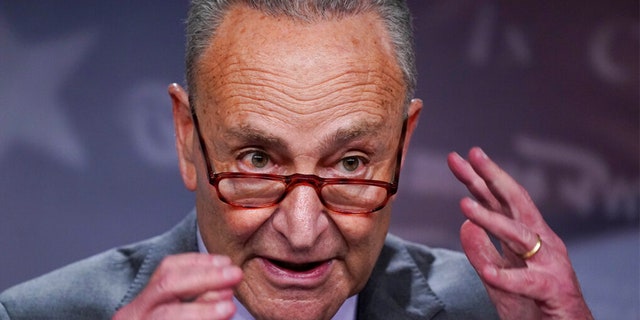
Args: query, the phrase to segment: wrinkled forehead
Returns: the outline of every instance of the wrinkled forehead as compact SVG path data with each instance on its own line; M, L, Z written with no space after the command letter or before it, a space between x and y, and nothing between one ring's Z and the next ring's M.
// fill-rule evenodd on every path
M217 109L213 116L222 116L239 111L250 104L252 108L263 108L266 114L279 108L294 115L327 112L335 114L352 112L352 108L380 108L381 116L398 116L402 111L404 95L406 90L401 71L394 57L392 46L382 22L376 12L367 12L345 17L329 18L310 22L297 20L287 17L276 17L242 6L236 6L229 11L218 28L216 34L198 62L196 81L198 89L197 108L203 108L200 112L208 113L209 109Z

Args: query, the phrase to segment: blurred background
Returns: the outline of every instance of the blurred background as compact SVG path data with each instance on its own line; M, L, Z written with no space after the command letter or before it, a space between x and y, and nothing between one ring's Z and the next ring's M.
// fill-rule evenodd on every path
M414 1L409 2L414 15L419 71L418 97L424 100L425 108L402 174L400 192L394 208L392 232L421 243L459 249L458 229L463 219L457 203L466 193L446 168L446 153L455 150L465 154L471 146L480 145L527 188L551 225L565 240L586 297L597 319L640 319L640 263L639 49L640 43L639 2L631 0L607 1ZM193 206L193 195L184 189L177 170L170 102L165 89L170 82L183 82L183 32L187 1L75 1L4 1L0 3L0 291L12 285L106 249L159 234L177 223Z

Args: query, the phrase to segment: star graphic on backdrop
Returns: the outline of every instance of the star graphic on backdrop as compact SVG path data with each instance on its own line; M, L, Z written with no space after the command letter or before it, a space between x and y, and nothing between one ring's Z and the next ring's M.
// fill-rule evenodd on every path
M64 103L61 99L61 90L67 78L74 70L78 66L78 62L87 51L93 41L92 33L84 32L61 36L37 43L23 43L13 35L5 20L0 17L0 78L0 159L10 156L9 151L13 145L24 144L36 149L50 157L67 165L78 168L85 165L87 156L62 107Z

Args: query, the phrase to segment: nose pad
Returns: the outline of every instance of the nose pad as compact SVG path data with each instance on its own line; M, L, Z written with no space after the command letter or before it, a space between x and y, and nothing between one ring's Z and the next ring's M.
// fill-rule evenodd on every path
M308 249L316 245L322 234L329 227L329 221L319 197L314 187L304 184L299 184L292 189L280 203L273 217L273 225L275 229L286 238L292 248L298 250Z

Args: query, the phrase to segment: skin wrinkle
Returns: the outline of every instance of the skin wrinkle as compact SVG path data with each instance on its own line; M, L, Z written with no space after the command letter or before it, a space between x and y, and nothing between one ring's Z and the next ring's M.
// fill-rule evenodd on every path
M229 46L239 46L231 41L220 45L220 50L216 51L212 43L212 44L203 56L210 54L221 54L222 58L218 56L217 65L222 66L228 70L233 69L234 66L240 65L244 62L243 59L247 59L242 54L238 55L234 55L230 53ZM379 85L382 87L388 87L387 83L390 81L397 82L393 85L398 85L399 87L403 87L402 77L391 76L388 74L384 77L380 77ZM230 77L230 73L224 72L217 72L221 77L209 77L207 70L201 70L206 77L200 77L200 79L219 79L224 82L229 81L233 82L232 77ZM372 47L380 50L382 46L383 55L388 56L393 54L389 43L384 42L380 46L376 40L370 40L374 42ZM369 23L370 30L377 30L386 35L386 31L378 25L374 24L375 23L380 24L380 19L373 14L369 14L374 22L370 22ZM240 29L241 34L247 32L245 28L240 26L243 24L241 22L242 18L234 17L230 24L231 28L231 32L235 29ZM370 61L370 64L376 65L382 63L389 65L390 68L395 69L393 75L400 71L392 62L396 59L385 59L380 61ZM278 62L277 55L273 55L268 52L260 52L256 55L258 59L262 59L266 61L271 61L276 57L276 62ZM300 29L323 28L327 23L325 22L321 22L318 24L311 24L305 28ZM261 41L253 39L248 41L262 42L266 46L274 39L262 37ZM346 52L350 52L357 49L352 45L338 48ZM373 60L379 56L374 53L361 55L366 59ZM289 73L292 75L300 74L295 72L278 72L282 70L274 70L275 73L279 73L281 77ZM284 20L283 27L276 26L276 29L284 29L285 25L296 23L293 21ZM294 83L304 83L304 80L299 77L292 79ZM357 40L357 38L352 36L351 44L355 38L357 43L363 43L363 47L366 47L364 41ZM308 57L307 59L299 63L300 65L305 66L309 65ZM248 49L240 47L239 51L244 54ZM343 20L343 22L354 20L351 16ZM367 68L364 70L382 70L382 68ZM267 15L261 14L260 19L268 19ZM319 57L315 60L332 60ZM245 13L240 15L240 17L246 17ZM285 39L277 38L277 40L287 41ZM238 22L238 26L233 25L234 22ZM284 35L291 36L286 33L282 33ZM259 37L258 35L254 35L251 37ZM223 52L217 52L221 50L226 50ZM264 64L271 66L274 64ZM387 71L386 67L383 72ZM339 41L335 41L336 43L340 43ZM306 43L302 43L299 45L303 45ZM202 85L198 85L198 87L202 87ZM298 23L298 29L300 26ZM209 70L213 72L214 70ZM215 83L210 85L215 85Z
M249 84L244 80L230 81L219 87L218 91L224 91L227 86L232 87L236 90L228 93L228 96L219 96L219 99L231 98L253 100L257 102L264 102L264 100L257 100L255 95L256 91L261 92L268 96L269 92L284 102L276 104L283 106L291 103L304 104L311 103L332 97L338 100L342 96L344 91L353 91L357 92L357 97L352 98L352 102L360 101L358 102L370 101L379 105L385 105L379 98L380 89L393 94L393 90L387 85L373 85L370 83L383 83L383 80L372 81L371 73L362 73L370 75L365 81L359 80L356 84L353 78L356 77L354 74L342 75L335 79L345 76L345 79L340 81L326 81L306 86L291 87L288 83L285 87L280 80L267 80L254 75L247 75L244 79L250 78L256 84ZM324 92L320 88L326 86L334 86L336 91ZM346 96L351 96L354 94L350 94Z
M241 92L232 93L229 97L244 98L260 102L269 101L256 99L251 93L255 93L257 91L267 92L272 91L276 94L281 95L280 99L286 101L304 103L312 103L315 101L330 99L334 99L344 91L354 91L355 86L345 87L341 88L337 86L334 92L315 92L309 89L298 89L292 90L281 87L271 86L265 84L259 87L254 87L247 85L245 85L235 89L240 90L247 87L244 91L248 92L246 95ZM357 88L359 96L374 95L380 90L380 88L371 86L363 86L361 88ZM236 86L241 83L233 83L229 86ZM353 101L358 101L355 97ZM369 98L369 100L374 100L376 99ZM285 105L284 103L280 105Z
M271 76L280 78L284 83L288 83L292 89L299 89L306 90L313 89L325 83L335 82L348 84L350 86L354 85L354 80L359 81L358 76L362 74L379 75L375 78L381 79L376 83L380 84L389 81L396 82L395 85L402 85L402 83L394 79L392 75L385 72L379 72L379 70L354 70L333 75L329 75L315 83L311 83L307 84L301 83L299 77L288 76L282 72L287 70L272 70L261 68L246 68L239 70L230 69L227 73L220 76L226 78L225 84L243 84L243 81L236 82L228 79L235 73L242 74L242 78L247 77L253 77L262 84L269 84L274 83L279 85L283 82L274 81L264 76ZM370 79L360 82L368 85L374 82ZM235 65L226 65L224 68L229 69ZM238 66L240 63L236 63Z
M261 110L257 110L253 112L264 112L266 116L274 112L279 112L276 110L290 105L299 107L300 111L293 108L287 108L287 111L297 115L305 114L311 108L316 108L318 112L325 112L328 110L315 107L319 104L314 101L310 101L290 100L282 97L281 92L277 90L269 91L264 90L266 86L245 84L245 85L236 86L231 93L217 95L219 100L229 99L231 103L244 104L252 103L263 108ZM341 112L348 112L348 109L344 107L354 103L370 105L375 108L382 106L392 105L386 98L379 95L381 88L364 91L360 91L353 87L336 89L336 92L325 95L325 98L332 94L330 102L341 99L344 100L339 104L329 104L332 108ZM341 96L342 91L354 91L358 92L355 96L351 94L342 94ZM216 88L216 91L223 91L226 87ZM375 97L370 97L374 94L366 94L369 92L376 92ZM256 95L266 97L263 99L255 98ZM303 108L301 107L308 104L308 107ZM344 97L349 97L346 101ZM247 91L247 94L242 93Z
M369 101L364 99L335 97L335 99L328 100L317 103L305 103L310 105L304 109L300 103L283 100L274 103L266 99L244 99L245 95L237 94L228 99L248 109L258 107L263 110L255 110L254 113L264 116L270 116L274 113L281 114L280 117L291 116L298 116L307 117L313 120L315 117L322 116L322 113L333 113L337 115L343 115L347 113L352 109L358 105L370 107L382 105L382 106L390 104L383 102ZM323 106L329 104L331 109L327 108L319 111L317 106ZM287 105L292 106L286 110L283 110L283 105ZM284 111L288 112L285 116ZM339 99L343 101L334 101ZM299 110L295 109L297 106ZM238 114L239 117L243 115Z
M227 98L241 101L245 104L250 102L258 106L271 106L296 105L301 106L304 104L313 105L316 100L324 100L324 102L332 102L338 100L343 100L337 105L333 106L334 109L343 109L343 107L358 103L362 104L367 103L379 105L386 105L389 103L383 102L378 102L373 99L367 99L355 97L344 98L339 95L339 91L331 93L327 93L325 97L316 97L305 99L290 97L282 97L285 99L280 99L278 103L274 103L267 99L263 99L255 98L249 94L245 94L237 92ZM293 107L290 111L298 115L305 115L307 110L297 110ZM255 93L257 90L251 91ZM369 93L364 91L361 93Z

